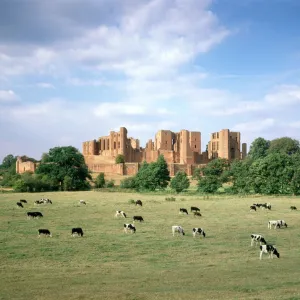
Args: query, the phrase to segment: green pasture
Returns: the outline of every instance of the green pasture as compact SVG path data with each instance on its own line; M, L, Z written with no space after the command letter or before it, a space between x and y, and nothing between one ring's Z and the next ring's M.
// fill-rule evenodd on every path
M0 194L0 299L24 300L115 299L254 299L300 299L300 211L290 211L289 206L294 205L300 208L298 197L250 197L216 196L205 198L201 196L174 196L177 201L165 201L166 195L95 192L90 192L63 192L40 194L29 194L7 193ZM276 245L281 255L280 259L269 259L266 254L259 261L259 246L250 247L250 237L252 233L263 234L268 242ZM124 222L131 223L133 215L141 215L145 219L145 223L136 223L137 234L124 234L123 229ZM179 208L184 207L190 211L190 206L200 206L202 217L195 218L191 215L179 215ZM283 219L288 223L288 228L268 230L267 223L270 219ZM255 202L272 204L272 210L249 211L249 206ZM171 225L182 225L187 235L172 237ZM192 238L192 227L203 227L208 237ZM26 215L27 211L41 211L45 217L40 219L27 219ZM51 198L53 204L35 206L33 201L42 197ZM83 227L84 238L71 236L71 227ZM48 228L54 237L38 237L38 228ZM116 210L123 210L129 215L127 219L113 217ZM25 198L28 202L24 209L16 207L16 202ZM130 203L130 199L143 200L143 207L137 207ZM87 200L87 206L79 205L79 199Z

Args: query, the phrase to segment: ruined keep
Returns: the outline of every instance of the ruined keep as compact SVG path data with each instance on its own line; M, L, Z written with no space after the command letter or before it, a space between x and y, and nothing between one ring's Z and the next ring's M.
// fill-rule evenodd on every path
M146 144L145 148L140 147L139 140L127 136L127 128L121 127L119 132L111 131L108 136L103 136L95 140L83 142L83 153L88 169L94 172L100 172L124 175L132 175L136 174L139 168L139 164L146 160L149 163L157 160L158 156L162 154L168 164L171 176L175 175L177 171L181 170L185 171L188 175L192 175L193 169L206 164L211 160L218 157L230 160L237 159L242 159L246 157L247 149L246 144L242 144L242 151L240 151L240 132L231 132L227 129L224 129L219 132L211 134L210 141L205 152L201 152L201 132L190 132L187 130L182 130L177 133L167 130L161 130L157 132L154 140L150 139ZM115 164L115 158L120 154L124 155L125 160L125 164Z

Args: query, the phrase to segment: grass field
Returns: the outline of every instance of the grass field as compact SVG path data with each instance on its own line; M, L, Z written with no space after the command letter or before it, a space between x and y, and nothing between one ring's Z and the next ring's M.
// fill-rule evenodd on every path
M261 197L256 198L218 197L176 196L176 202L167 202L164 195L91 192L64 192L41 194L0 194L0 270L1 274L0 289L0 299L50 299L186 299L300 299L300 211L289 211L289 206L294 205L300 208L298 197ZM250 235L253 233L263 234L268 242L276 245L281 255L280 259L268 259L267 255L263 256L263 260L259 261L259 247L250 247ZM128 215L127 223L131 222L132 215L142 215L146 221L142 224L136 223L137 234L125 234L123 230L124 218L114 219L115 210L124 210ZM199 206L203 216L199 218L177 214L180 207L188 208L192 206ZM287 229L267 230L267 222L272 219L284 219L289 225ZM263 203L271 202L273 211L259 210L255 212L249 212L249 206L255 202ZM171 231L171 225L183 225L187 235L173 237ZM192 238L192 227L203 227L207 234L206 238ZM71 238L71 227L82 227L85 233L84 238ZM44 218L36 220L26 218L26 211L42 211ZM50 198L54 204L34 206L33 201L44 196ZM38 239L37 232L38 228L48 228L53 234L52 238L42 237ZM141 199L144 205L140 208L128 203L129 199ZM24 209L18 208L15 203L21 198L29 200ZM84 199L89 203L85 206L78 206L79 199Z

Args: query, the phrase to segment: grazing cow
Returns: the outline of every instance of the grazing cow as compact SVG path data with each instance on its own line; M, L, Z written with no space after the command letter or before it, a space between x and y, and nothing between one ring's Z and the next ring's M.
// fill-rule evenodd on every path
M257 206L254 205L250 206L250 211L256 211L256 207Z
M271 209L271 204L269 203L267 204L266 202L265 204L261 204L261 208L264 209L272 210Z
M200 212L196 211L194 213L194 217L198 216L202 216Z
M291 206L290 209L293 210L297 210L297 207L295 206Z
M86 202L83 200L79 200L79 204L83 204L86 205Z
M31 218L30 217L34 218L43 217L43 214L40 212L27 212L27 218Z
M42 204L45 203L41 200L36 200L35 199L34 204Z
M179 234L185 235L184 229L180 226L176 225L172 226L172 233L174 237L175 235L176 232Z
M187 209L183 208L180 208L180 212L178 213L184 213L188 215L188 213Z
M279 259L280 255L276 248L272 245L267 245L268 244L264 245L261 245L260 248L261 252L260 250L260 261L262 258L263 253L265 253L269 255L270 256L268 257L273 259L273 255L276 255Z
M195 237L198 233L200 237L200 235L203 235L204 238L206 235L203 229L204 228L194 228L192 229L193 237Z
M28 203L27 202L25 199L21 199L20 202L24 203Z
M142 206L142 201L140 200L138 200L134 203L137 205Z
M285 226L287 228L288 227L287 223L283 220L277 220L277 221L279 225L279 227Z
M272 228L273 225L275 230L278 226L280 229L280 225L277 220L271 220L269 221L268 222L268 229L270 229Z
M48 203L52 204L52 201L50 199L44 198L40 200L45 204L49 204Z
M258 234L251 234L251 246L253 246L254 241L256 246L259 241L260 245L262 245L262 243L267 244L267 243L263 236Z
M133 222L136 221L138 221L143 222L144 220L142 216L133 216Z
M116 211L115 217L122 216L125 218L127 217L124 211Z
M52 235L48 229L38 229L38 237L42 236L40 235L45 235L51 237L52 237Z
M21 202L18 202L16 203L18 207L24 208Z
M136 228L135 228L134 224L124 224L124 232L127 233L129 229L131 232L131 233L135 233L136 232Z
M263 204L255 203L256 204L252 204L257 207L261 207L262 205Z
M192 213L193 211L196 212L200 212L200 209L197 207L193 207L192 205L191 210Z
M81 236L83 236L83 232L82 228L78 227L79 228L72 228L72 233L71 234L74 238L75 235L83 237Z

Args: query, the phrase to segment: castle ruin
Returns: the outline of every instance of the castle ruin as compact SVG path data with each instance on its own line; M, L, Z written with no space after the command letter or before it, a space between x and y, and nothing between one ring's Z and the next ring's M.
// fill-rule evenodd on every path
M247 145L242 143L242 152L240 145L240 132L230 132L229 129L224 129L211 135L206 151L201 152L201 132L191 132L187 130L182 130L177 133L167 130L161 130L157 132L154 140L149 139L144 148L140 147L139 140L127 136L127 128L121 127L119 132L111 131L108 136L103 136L95 140L83 142L83 154L88 168L93 172L100 172L124 175L132 175L136 174L139 168L139 164L145 161L149 163L156 161L159 155L163 155L168 164L171 176L175 175L177 171L181 170L185 171L188 175L192 175L194 169L206 164L213 159L218 158L224 158L229 160L245 158L247 153ZM125 159L125 164L115 164L115 159L120 153Z

